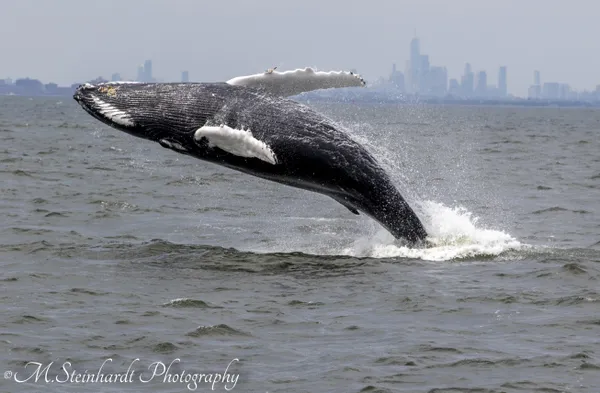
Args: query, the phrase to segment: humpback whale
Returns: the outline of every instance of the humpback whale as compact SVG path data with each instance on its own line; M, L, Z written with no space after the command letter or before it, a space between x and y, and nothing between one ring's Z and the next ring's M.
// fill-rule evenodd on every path
M345 130L330 119L308 107L288 98L299 93L320 89L362 86L366 84L358 74L342 71L324 72L307 68L280 72L271 69L259 74L237 77L224 82L210 83L160 83L110 82L94 85L87 83L78 87L73 97L90 115L109 126L137 137L157 142L167 149L275 182L327 195L355 214L363 212L378 222L397 238L413 243L425 240L427 234L419 218L398 191L385 171L365 148L351 138Z

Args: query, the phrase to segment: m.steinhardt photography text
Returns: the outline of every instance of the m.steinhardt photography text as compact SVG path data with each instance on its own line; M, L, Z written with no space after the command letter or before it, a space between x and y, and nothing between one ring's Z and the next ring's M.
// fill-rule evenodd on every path
M100 366L98 370L94 372L87 369L83 371L78 371L70 361L64 361L57 371L52 368L59 366L54 361L47 364L36 362L29 362L25 365L24 370L18 371L8 370L4 372L4 379L13 381L17 383L48 383L71 384L89 384L93 383L108 384L128 384L136 382L143 383L157 383L184 384L189 391L196 391L201 384L209 385L213 391L221 387L228 391L233 390L237 384L240 375L229 371L231 365L240 361L236 358L229 362L222 373L201 373L182 370L175 372L172 367L182 361L178 357L167 364L160 361L153 362L141 372L133 367L141 360L137 357L129 365L127 369L121 372L108 372L104 370L107 363L112 363L113 359L108 357Z

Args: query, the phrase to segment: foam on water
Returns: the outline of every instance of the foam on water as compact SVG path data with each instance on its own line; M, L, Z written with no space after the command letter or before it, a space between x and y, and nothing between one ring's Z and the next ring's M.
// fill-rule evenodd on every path
M527 247L504 231L477 227L478 219L463 207L449 207L433 201L425 201L421 206L423 213L423 222L429 234L428 241L432 244L426 248L413 248L400 244L385 230L378 231L375 235L359 239L341 252L345 255L364 257L387 258L393 257L412 258L434 261L441 261L479 256L495 256L509 250L519 250Z

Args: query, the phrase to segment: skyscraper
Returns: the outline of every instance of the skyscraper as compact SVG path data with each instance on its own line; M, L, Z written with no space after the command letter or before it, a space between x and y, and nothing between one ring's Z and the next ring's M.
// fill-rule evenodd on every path
M143 82L145 78L144 71L144 67L143 65L139 65L137 69L137 76L136 80L140 82Z
M404 72L405 92L408 93L412 93L411 84L411 69L412 71L411 65L411 61L407 60L405 64Z
M529 88L528 93L528 98L533 99L538 99L542 98L542 89L541 84L540 71L536 70L534 72L534 84Z
M429 77L430 64L428 55L420 55L420 58L418 70L418 91L423 94L423 93L427 93L430 88Z
M146 60L144 63L144 71L143 69L144 77L144 82L152 82L153 80L152 67L152 60Z
M390 77L389 76L389 81L392 87L401 91L402 92L404 92L405 86L404 74L403 73L398 71L395 63L393 63L392 67L392 71Z
M571 88L570 87L568 84L561 83L560 85L559 92L559 99L564 100L568 99L569 96L571 92Z
M409 77L408 92L412 93L416 93L419 91L420 73L420 67L422 62L420 52L420 43L419 38L415 37L411 40L410 49L410 70Z
M474 75L470 63L465 63L465 69L464 74L461 81L461 89L464 96L468 97L472 95L474 90Z
M427 93L436 96L445 96L448 90L448 82L447 71L446 67L442 67L432 66L429 71L427 75L427 80L428 88Z
M450 79L449 84L448 90L448 94L453 95L460 95L460 87L459 83L457 79Z
M122 79L119 73L114 73L113 75L112 73L111 79L113 82L116 81L121 81Z
M477 84L475 92L477 97L485 97L487 94L487 73L484 71L480 71L478 74L477 80Z
M470 64L471 63L466 63L465 66L465 75L471 73L472 73L472 68Z
M498 90L501 97L506 97L507 93L507 67L505 66L501 66L499 70L498 83Z
M540 71L536 70L534 72L534 85L540 86L541 84L541 82Z
M185 83L189 82L189 72L187 71L183 71L181 75L181 82Z
M542 98L547 99L554 100L559 99L560 95L560 92L561 88L559 83L553 82L547 82L543 84L542 94Z

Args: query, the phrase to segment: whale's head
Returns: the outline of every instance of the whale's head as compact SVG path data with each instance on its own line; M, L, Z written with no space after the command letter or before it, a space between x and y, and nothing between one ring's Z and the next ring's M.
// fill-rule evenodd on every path
M208 117L218 110L222 104L213 98L214 94L204 94L203 86L199 84L162 84L127 82L109 82L96 85L86 83L77 88L73 97L82 107L86 111L95 118L112 127L138 137L158 142L162 145L181 152L185 152L195 147L194 132L205 124Z
M148 139L152 139L146 129L144 110L143 106L134 107L132 104L132 90L130 89L124 94L121 83L107 83L96 85L86 83L78 87L75 92L73 98L91 115L97 119L110 126L142 138Z

